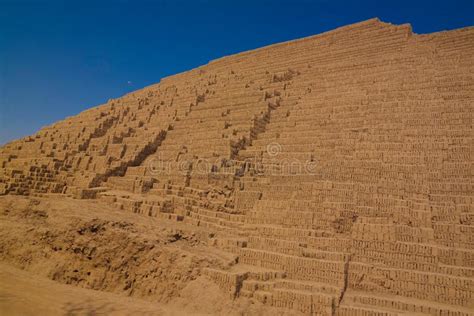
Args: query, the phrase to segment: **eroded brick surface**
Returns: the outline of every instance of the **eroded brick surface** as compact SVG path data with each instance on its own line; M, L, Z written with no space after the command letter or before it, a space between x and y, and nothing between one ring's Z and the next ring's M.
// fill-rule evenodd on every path
M215 246L235 253L244 269L237 271L207 269L205 274L233 296L251 297L271 306L287 308L309 314L338 315L383 315L419 313L442 315L468 315L474 306L474 223L472 161L473 140L474 28L424 35L413 34L409 25L392 25L373 19L315 36L225 57L193 70L163 79L160 83L118 98L42 129L34 135L9 143L0 149L0 193L30 195L58 193L81 198L94 198L123 210L204 227L228 236L215 241Z

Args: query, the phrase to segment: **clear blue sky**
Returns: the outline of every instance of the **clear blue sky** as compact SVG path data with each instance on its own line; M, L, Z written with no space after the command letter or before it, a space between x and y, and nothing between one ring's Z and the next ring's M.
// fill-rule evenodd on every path
M0 0L0 143L31 134L44 126L131 91L157 82L163 77L196 67L218 57L255 48L274 43L320 33L341 26L375 17L387 22L398 24L410 22L415 33L426 33L474 25L474 0L424 1L387 0L369 1L290 0L286 1L241 0L237 1L182 1L104 1Z

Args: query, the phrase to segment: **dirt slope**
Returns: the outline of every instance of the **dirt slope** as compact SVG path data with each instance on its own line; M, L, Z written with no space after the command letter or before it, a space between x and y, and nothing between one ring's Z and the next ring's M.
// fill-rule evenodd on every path
M38 198L22 198L6 196L0 198L0 311L5 315L72 315L97 314L132 315L137 313L149 315L197 315L220 314L236 315L284 314L288 311L272 308L263 310L261 305L245 299L233 300L202 274L203 267L230 268L235 262L235 256L208 246L216 236L192 226L188 227L179 223L165 222L115 210L107 205L85 200L79 201L62 197Z

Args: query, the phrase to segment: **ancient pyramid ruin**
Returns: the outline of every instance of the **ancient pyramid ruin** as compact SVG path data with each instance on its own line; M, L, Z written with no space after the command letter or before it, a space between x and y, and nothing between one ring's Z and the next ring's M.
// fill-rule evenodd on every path
M318 35L266 47L225 57L193 70L165 78L161 82L118 98L42 129L34 135L9 143L0 149L0 193L5 195L60 196L95 200L114 206L119 210L195 225L220 234L212 246L237 254L238 262L230 269L204 269L203 273L233 297L249 297L264 304L315 315L394 315L399 314L472 315L474 308L474 199L473 175L474 27L419 36L412 33L410 25L394 25L372 19Z

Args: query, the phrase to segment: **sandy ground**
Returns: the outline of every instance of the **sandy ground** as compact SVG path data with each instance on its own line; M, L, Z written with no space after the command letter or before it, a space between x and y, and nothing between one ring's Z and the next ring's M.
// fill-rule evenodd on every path
M179 312L173 312L164 308L158 304L154 304L147 301L125 297L115 294L85 289L59 283L50 280L7 265L0 264L0 312L4 315L90 315L102 314L125 315L133 315L138 313L144 315L179 315Z

